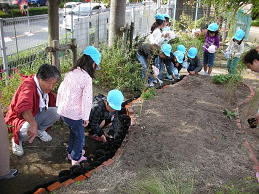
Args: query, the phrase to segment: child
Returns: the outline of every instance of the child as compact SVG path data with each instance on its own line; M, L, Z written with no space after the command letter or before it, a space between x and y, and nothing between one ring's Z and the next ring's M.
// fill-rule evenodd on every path
M184 45L178 45L177 47L177 51L181 51L185 56L186 50L186 49Z
M116 111L117 111L121 110L121 106L123 101L124 101L124 97L121 91L120 91L116 89L109 91L108 94L107 99L105 96L101 95L97 96L97 97L93 104L90 115L88 129L89 127L89 134L100 138L102 142L106 142L106 136L104 133L103 129L104 127L109 125L113 125L114 118ZM114 128L108 132L109 137L113 137L114 133Z
M139 62L141 63L142 67L141 73L141 77L144 79L146 76L148 65L149 64L151 59L153 55L156 51L157 49L158 51L159 46L152 44L151 44L145 43L147 44L143 44L138 47L137 55L136 55Z
M96 48L92 46L88 46L83 52L83 56L79 58L75 66L66 74L64 79L60 85L58 90L57 101L58 113L62 116L65 123L69 126L70 130L69 144L67 149L68 155L68 159L72 159L71 160L72 165L78 165L82 161L87 159L83 155L83 149L85 137L84 133L85 131L84 127L88 125L89 121L89 117L91 109L92 103L92 79L94 78L95 70L99 69L101 58L101 54Z
M245 34L246 33L242 30L240 29L238 30L237 30L233 38L230 42L228 48L226 49L225 56L228 60L227 61L227 65L228 71L231 75L232 74L236 73L236 67L239 61L241 55L244 51L244 45L243 41Z
M202 68L202 65L201 65L199 57L197 56L198 52L197 48L193 47L192 47L188 50L187 59L188 66L187 71L188 71L190 75L198 74L198 72L200 72Z
M204 54L204 72L206 75L210 75L212 71L212 69L214 65L215 53L217 48L219 48L219 41L218 28L219 28L218 24L214 23L212 23L208 26L207 30L208 30L206 34L205 41L203 48Z
M163 74L163 73L165 66L166 61L170 56L172 49L171 45L167 44L163 44L161 47L161 52L155 59L154 63L152 67L154 74L154 78L150 77L149 78L149 86L154 86L155 80L158 80L160 84L162 84Z
M151 33L147 38L149 43L152 44L160 45L164 42L165 38L166 38L170 35L167 33L162 34L162 29L165 25L165 19L163 14L158 14L155 16L156 22L152 25L151 29Z

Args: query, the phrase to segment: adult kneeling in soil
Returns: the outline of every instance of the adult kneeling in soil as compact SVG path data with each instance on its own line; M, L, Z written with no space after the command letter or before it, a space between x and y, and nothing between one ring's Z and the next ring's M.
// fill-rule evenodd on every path
M252 49L247 52L244 56L243 59L243 63L250 69L255 72L258 72L259 74L259 45L256 49ZM259 121L259 109L256 115L255 114L256 120L256 122L254 126L258 125Z
M108 94L107 99L105 96L101 95L97 96L94 101L93 106L91 110L88 128L89 128L89 134L92 135L98 139L98 137L102 140L100 141L106 142L106 136L113 137L114 133L114 125L113 127L114 122L114 118L116 114L116 110L117 111L121 110L121 106L123 101L124 101L124 97L121 91L120 91L116 89L109 91ZM105 134L103 130L106 126L111 126L110 130L109 130L108 134Z
M89 117L92 105L93 92L92 91L92 79L94 78L95 70L100 68L101 56L100 52L96 48L92 46L88 46L84 51L82 57L78 59L76 64L71 71L66 74L65 77L58 90L58 94L57 101L58 112L62 117L64 121L70 128L70 133L68 146L67 150L68 154L68 159L70 159L72 165L77 165L88 158L84 157L84 152L83 148L85 143L85 128L89 122Z
M57 108L55 107L56 95L50 91L54 88L56 83L60 78L60 73L58 69L54 66L48 64L44 64L40 66L40 67L36 75L26 76L14 95L5 118L6 124L13 127L8 128L13 132L12 145L12 150L15 155L20 156L24 154L22 143L24 141L29 141L31 144L35 138L35 137L39 137L42 141L47 142L52 140L52 138L45 130L49 127L53 125L59 119L59 115L57 113Z

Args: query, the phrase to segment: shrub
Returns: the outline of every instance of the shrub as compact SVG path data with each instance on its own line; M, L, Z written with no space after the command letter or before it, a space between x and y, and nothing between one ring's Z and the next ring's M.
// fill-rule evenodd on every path
M21 78L19 74L15 73L9 78L8 83L9 84L5 85L5 79L1 80L0 84L1 92L1 96L0 101L3 107L3 111L6 112L9 105L14 94L16 90L19 86L21 82Z
M255 20L253 20L251 24L251 26L259 26L259 19Z
M228 74L224 75L222 74L220 75L216 75L212 77L212 79L213 83L218 84L222 84L233 83L238 84L242 82L242 76L239 74Z
M141 94L141 98L147 100L148 99L152 99L156 94L156 89L154 88L149 88Z
M140 76L140 72L141 66L137 61L132 59L133 53L127 49L122 46L122 42L118 41L113 47L101 46L102 59L101 64L101 70L97 72L96 78L94 82L99 87L109 89L117 88L123 91L128 92L140 91L143 87L143 81Z
M24 16L19 9L12 9L7 13L1 11L0 13L0 17L3 18L21 17ZM48 7L31 7L29 10L29 14L30 16L37 15L48 14Z

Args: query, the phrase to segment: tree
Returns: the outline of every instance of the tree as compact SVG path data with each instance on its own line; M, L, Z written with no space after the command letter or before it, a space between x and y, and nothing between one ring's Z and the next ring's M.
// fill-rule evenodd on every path
M108 45L111 46L115 40L116 39L120 37L122 37L122 33L120 29L125 26L125 16L126 4L126 0L111 0L110 16L109 23L109 34Z

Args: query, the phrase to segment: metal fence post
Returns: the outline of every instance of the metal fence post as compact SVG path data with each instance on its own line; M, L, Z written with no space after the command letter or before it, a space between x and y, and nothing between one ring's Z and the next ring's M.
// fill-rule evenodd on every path
M3 25L3 20L4 19L0 18L0 31L1 43L0 47L1 46L2 61L3 63L3 69L7 76L6 77L8 80L9 71L7 58L6 51L4 36Z

